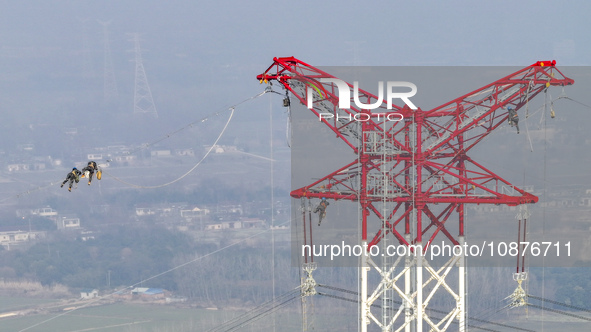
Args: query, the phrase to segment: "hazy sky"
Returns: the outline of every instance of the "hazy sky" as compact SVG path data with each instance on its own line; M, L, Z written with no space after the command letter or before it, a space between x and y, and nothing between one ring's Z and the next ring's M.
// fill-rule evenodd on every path
M122 139L108 134L123 132L118 126L128 126L133 107L134 68L133 44L128 33L140 33L144 63L160 119L146 140L153 139L215 110L224 105L230 105L263 90L254 77L270 66L273 57L295 56L314 66L387 65L512 65L520 68L541 60L557 59L559 65L591 65L591 24L588 18L591 2L583 1L364 1L18 1L4 0L0 12L0 110L3 114L4 135L0 149L9 149L31 140L22 129L48 123L68 127L99 126L99 122L88 121L87 114L95 119L103 94L104 50L102 22L110 22L108 28L114 69L121 100L110 116L100 120L104 126L100 139L106 142ZM242 124L250 118L237 114ZM86 138L89 146L98 144Z
M67 77L81 74L96 75L96 89L102 89L103 59L103 30L97 20L109 22L110 48L121 94L133 93L133 45L127 33L140 33L145 65L149 81L158 103L162 104L168 91L164 87L167 83L176 84L172 91L179 94L193 86L202 88L221 82L230 90L245 90L245 96L261 89L253 78L271 64L273 57L295 56L314 66L341 65L512 65L522 67L539 60L558 59L558 65L589 65L591 61L591 24L588 18L591 7L589 1L419 1L158 1L4 1L0 15L0 88L15 88L15 83L24 83L21 88L30 90L46 82L59 89L70 82L55 82L55 77Z
M84 118L102 100L104 51L102 26L96 21L109 22L110 47L120 93L125 102L119 107L131 113L134 82L133 45L127 33L141 33L145 68L161 118L156 131L143 130L152 140L201 117L191 112L194 107L203 106L207 115L222 105L236 103L263 90L254 77L271 65L273 57L294 56L314 66L407 66L504 65L525 67L539 60L557 60L559 66L572 65L591 66L591 1L504 1L362 1L342 0L338 1L184 0L104 0L38 0L20 1L0 0L0 128L2 132L15 131L14 138L0 136L0 150L31 142L32 133L21 129L48 122L58 122L64 126L100 125ZM111 144L109 133L126 130L129 123L115 119L105 119L99 143ZM84 131L84 144L98 146L90 131ZM38 147L47 138L49 129L43 129L36 142ZM68 150L71 146L51 146L58 150ZM268 123L261 121L263 130L268 130ZM109 124L117 122L122 129Z
M84 19L110 21L113 44L127 32L142 32L150 52L169 56L171 62L177 57L199 57L205 55L215 55L215 65L264 66L275 56L295 56L315 65L486 65L527 65L538 59L558 58L559 64L589 65L591 50L588 15L591 5L588 1L419 1L221 1L3 1L0 17L0 40L2 48L19 47L60 47L64 49L81 49L81 32ZM90 35L99 26L88 27Z

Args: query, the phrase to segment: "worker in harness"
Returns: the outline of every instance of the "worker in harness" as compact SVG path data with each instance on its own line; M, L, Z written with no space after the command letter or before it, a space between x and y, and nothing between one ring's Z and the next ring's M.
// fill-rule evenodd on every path
M519 118L516 110L511 107L508 107L508 114L509 112L508 120L511 127L516 127L517 131L517 134L519 134L519 124L518 126Z
M329 203L324 196L318 205L313 212L319 214L319 217L318 226L320 226L322 220L325 218L326 214L326 209L329 204Z
M93 177L94 173L97 172L97 177L100 181L99 173L100 171L98 168L97 164L93 161L89 161L87 166L81 170L84 174L83 178L84 177L88 177L88 185L90 185Z
M70 191L71 193L72 186L75 181L76 185L78 183L80 179L80 175L83 173L80 171L75 167L74 167L71 172L68 173L66 178L62 183L60 187L63 187L69 180L69 186L68 191Z

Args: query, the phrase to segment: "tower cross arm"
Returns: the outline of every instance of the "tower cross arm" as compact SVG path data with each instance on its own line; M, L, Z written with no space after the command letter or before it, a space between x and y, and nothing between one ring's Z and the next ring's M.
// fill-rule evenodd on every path
M345 199L346 200L357 201L358 197L358 191L355 184L359 166L357 160L352 162L306 186L292 191L290 195L294 198L300 198L304 197L311 198L325 198L337 200Z
M467 151L507 120L511 109L516 113L532 99L551 86L566 86L574 84L574 80L564 76L560 70L555 67L556 61L538 61L532 65L519 70L514 73L435 108L424 112L425 123L430 130L424 141L427 154L442 152L447 149L458 150L459 144L458 137L462 136L463 146L464 151Z
M318 120L327 126L355 152L358 152L358 143L361 123L365 126L365 130L380 133L382 140L390 142L393 148L400 151L407 151L408 149L403 142L398 141L396 132L385 130L386 123L398 123L404 119L410 110L407 104L404 108L387 101L388 94L383 93L386 86L380 81L378 97L360 88L358 82L350 83L333 76L294 57L273 58L273 64L256 77L260 83L266 83L277 82L315 115Z

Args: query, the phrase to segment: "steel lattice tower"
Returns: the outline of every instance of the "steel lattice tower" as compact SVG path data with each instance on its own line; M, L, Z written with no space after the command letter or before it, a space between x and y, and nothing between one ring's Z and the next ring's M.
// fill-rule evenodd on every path
M110 43L108 27L111 23L110 21L106 22L98 21L103 27L104 58L104 102L109 103L116 101L118 94L118 90L114 70L112 56L110 47Z
M140 45L139 34L132 34L134 44L135 60L135 77L134 100L134 114L152 114L156 119L158 116L144 68L143 63Z
M88 19L76 18L82 26L81 32L82 44L81 58L82 62L82 73L83 77L87 78L94 77L94 71L93 67L92 54L90 48L90 44L88 34Z
M540 61L465 95L430 110L412 109L408 106L387 105L382 96L378 97L293 57L275 58L273 64L262 74L257 76L260 82L277 81L314 114L354 151L358 158L307 186L291 191L294 198L323 198L357 202L361 211L361 246L368 250L387 241L405 246L409 252L426 251L437 236L453 245L463 245L465 241L464 216L465 204L503 204L513 206L538 202L537 197L511 184L468 156L469 151L509 118L509 107L517 111L550 86L564 86L574 84L573 80L564 76L555 66L556 61ZM424 332L425 327L431 331L448 331L452 323L457 324L459 331L466 331L466 276L464 255L453 256L436 268L426 257L414 254L404 258L376 261L369 255L360 255L360 327L363 332L373 323L382 331ZM444 311L439 310L435 316L428 306L435 295L442 294L453 299L453 305ZM373 289L369 289L368 273L376 274L381 281ZM448 229L451 220L458 220L457 236ZM376 234L369 235L370 223L378 223ZM450 283L452 275L458 279ZM339 103L345 99L345 107ZM403 120L391 121L391 117Z

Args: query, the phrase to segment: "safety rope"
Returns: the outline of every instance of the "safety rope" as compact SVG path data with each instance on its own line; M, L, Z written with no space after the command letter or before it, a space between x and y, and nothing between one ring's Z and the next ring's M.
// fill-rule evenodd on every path
M5 198L0 200L0 202L3 202L9 200L13 198L19 198L22 196L24 196L32 193L38 191L48 188L61 183L63 181L59 180L61 181L54 182L41 186L25 191L6 197Z
M257 98L269 92L278 93L268 88L262 92L256 95L246 99L228 108L231 112L229 117L227 121L222 130L215 141L211 146L203 157L190 169L185 173L179 177L173 180L163 184L152 186L147 186L139 185L127 182L107 172L104 173L108 175L118 181L132 187L142 189L154 189L164 187L175 183L181 180L192 172L206 159L216 146L218 142L221 138L225 132L233 116L236 107L246 102ZM143 148L153 145L187 128L191 127L196 123L206 121L202 119L203 120L196 121L179 129L152 143L144 145ZM113 160L107 160L108 163ZM220 114L217 111L216 115Z
M291 125L292 121L291 106L291 102L289 98L288 90L286 88L285 91L284 106L288 107L287 108L286 129L286 140L287 144L291 149L292 139L292 127ZM286 99L287 102L285 102Z
M543 124L544 133L543 140L544 144L543 165L543 201L547 202L547 198L548 193L547 186L547 158L548 143L547 136L547 115L546 103L544 103ZM542 272L541 283L542 297L546 296L545 295L546 269L546 258L544 255L542 258ZM547 208L545 203L542 208L542 239L546 239L546 234L545 232L546 228ZM542 313L542 322L544 322L545 318L544 316L545 312L544 310ZM544 302L542 302L542 310L544 306Z

